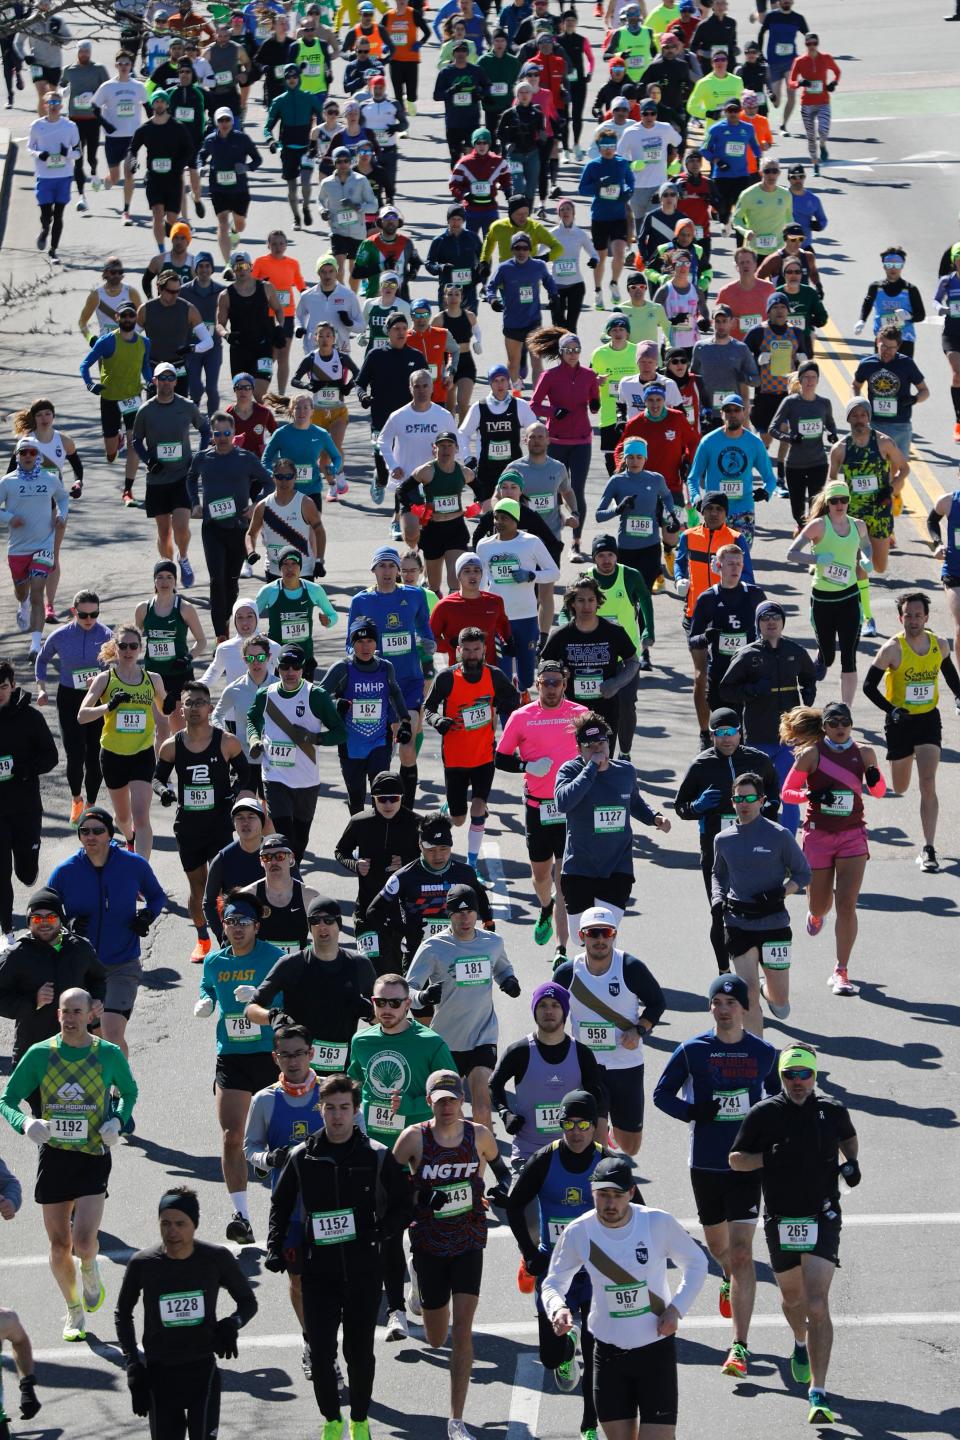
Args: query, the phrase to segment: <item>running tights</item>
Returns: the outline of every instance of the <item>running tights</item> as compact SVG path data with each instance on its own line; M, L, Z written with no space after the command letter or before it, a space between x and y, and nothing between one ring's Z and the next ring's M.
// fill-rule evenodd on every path
M58 249L63 229L63 219L65 208L65 204L57 202L49 202L40 205L42 230L50 232L50 248L55 251Z

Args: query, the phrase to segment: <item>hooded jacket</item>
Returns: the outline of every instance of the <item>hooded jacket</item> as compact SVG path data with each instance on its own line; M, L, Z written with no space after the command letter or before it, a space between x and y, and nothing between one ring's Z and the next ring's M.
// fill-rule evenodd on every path
M0 961L0 1015L13 1020L15 1025L12 1059L13 1067L31 1045L53 1037L59 1030L57 1007L61 993L75 987L85 989L93 999L103 1001L106 993L106 972L89 941L63 928L54 944L41 941L28 932L22 933ZM53 1000L37 1009L37 993L48 981L53 987Z

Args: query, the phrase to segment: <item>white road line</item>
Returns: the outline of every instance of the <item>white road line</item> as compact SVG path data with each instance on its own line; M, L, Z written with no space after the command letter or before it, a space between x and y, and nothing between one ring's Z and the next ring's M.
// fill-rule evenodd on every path
M927 1213L912 1212L853 1215L846 1212L843 1216L843 1228L893 1226L960 1225L960 1212ZM34 1255L5 1258L2 1262L4 1269L45 1267L49 1264L47 1255ZM132 1247L114 1250L102 1251L99 1258L119 1264L125 1264L135 1252ZM488 1231L488 1241L512 1239L512 1233L508 1225L504 1224ZM681 1218L679 1222L687 1230L698 1230L702 1228L696 1218ZM235 1257L239 1257L245 1247L226 1245Z
M960 1326L960 1312L881 1312L868 1314L833 1315L833 1323L836 1328L924 1328L931 1329ZM117 1345L100 1342L80 1343L49 1349L33 1349L34 1358L42 1362L85 1361L93 1354L121 1365L121 1353ZM288 1350L298 1358L303 1336L298 1333L246 1336L241 1332L239 1347L241 1352L260 1350ZM473 1325L474 1334L493 1338L536 1339L539 1333L537 1320ZM682 1321L680 1335L689 1330L729 1330L730 1321L718 1315L687 1317ZM786 1329L786 1323L781 1313L754 1315L750 1325L753 1330ZM526 1440L526 1410L523 1416L523 1428L513 1433L514 1408L511 1404L509 1440ZM10 1369L13 1365L12 1356L3 1355L1 1363ZM377 1327L377 1341L384 1342L385 1327ZM532 1367L540 1367L532 1356L523 1356ZM521 1372L519 1362L516 1373L533 1376L533 1368ZM539 1408L539 1390L535 1398Z
M531 1440L538 1434L538 1422L544 1369L533 1355L523 1354L517 1360L511 1397L506 1440Z
M481 856L489 882L486 887L491 894L491 907L496 917L508 923L512 918L512 907L503 869L500 847L496 841L486 840L482 843Z

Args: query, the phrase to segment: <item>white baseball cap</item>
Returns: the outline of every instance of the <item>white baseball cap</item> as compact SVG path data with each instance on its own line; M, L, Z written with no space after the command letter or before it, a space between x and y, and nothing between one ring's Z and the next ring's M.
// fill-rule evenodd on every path
M619 924L613 912L608 908L602 905L592 907L583 912L580 918L580 934L583 935L584 931L594 926L611 926L616 930Z

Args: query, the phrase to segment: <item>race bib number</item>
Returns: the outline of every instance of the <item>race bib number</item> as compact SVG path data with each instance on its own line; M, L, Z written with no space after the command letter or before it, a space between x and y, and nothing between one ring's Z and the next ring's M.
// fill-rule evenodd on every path
M183 457L183 442L159 442L156 447L156 451L158 462L167 464L179 462Z
M233 83L233 76L231 71L227 70L222 70L215 73L215 82L217 88L229 88Z
M492 709L489 702L484 701L462 709L461 714L462 723L465 730L478 730L490 725L492 721Z
M774 53L779 57L791 56L795 53L793 44L789 42L778 42L774 47Z
M736 633L724 632L720 634L719 645L719 653L727 655L735 655L747 642L747 637L745 633Z
M215 173L215 181L217 186L224 187L234 186L237 182L237 175L235 170L220 170Z
M628 515L626 519L626 533L631 536L645 538L651 537L653 533L653 518L648 516Z
M260 1039L261 1033L261 1027L253 1023L243 1015L231 1015L224 1018L224 1025L226 1033L229 1039L235 1042L252 1042Z
M312 78L319 76L322 72L322 68L320 64L315 62L308 62L304 68L304 72L305 76Z
M175 658L175 652L174 641L165 639L148 639L147 646L148 658L159 661Z
M778 1222L778 1236L781 1249L793 1252L810 1252L814 1250L818 1237L818 1221L813 1217L785 1217Z
M821 803L821 814L837 817L846 817L852 814L854 799L854 791L842 790L832 792L834 797L831 803Z
M740 498L743 493L743 482L738 480L722 480L719 487L722 494L727 496Z
M450 1220L470 1212L473 1207L473 1194L472 1187L469 1182L455 1183L435 1186L435 1189L444 1194L444 1202L439 1211L434 1212L434 1217L444 1220Z
M486 985L490 983L492 976L491 963L488 957L471 957L466 959L457 961L455 967L455 981L458 986L471 986Z
M12 777L13 771L13 756L0 756L0 781L8 780Z
M825 578L832 583L843 586L850 585L852 573L851 567L837 563L830 563L823 567L823 573Z
M704 228L699 225L694 225L694 236L695 240L702 240L704 233Z
M350 1208L339 1210L312 1212L310 1218L312 1235L314 1244L319 1246L345 1243L356 1239L356 1228L354 1212Z
M375 1130L401 1132L405 1127L406 1122L404 1116L398 1112L394 1113L390 1104L372 1104L367 1105L367 1121L368 1127Z
M195 113L192 107L177 106L174 111L174 117L177 122L189 124L192 123Z
M542 800L539 807L540 825L553 825L565 823L565 816L561 813L555 800Z
M313 466L308 463L306 464L298 464L296 467L296 484L305 485L312 482L314 474Z
M125 416L136 413L140 406L140 396L134 396L117 401L121 414Z
M184 809L194 811L205 811L214 809L214 791L212 786L195 786L184 789Z
M66 163L66 157L60 154L49 154L46 163L47 169L60 169L65 167Z
M645 1281L640 1281L630 1286L613 1284L604 1286L608 1315L613 1320L627 1320L639 1317L650 1312L647 1285Z
M806 91L807 95L817 95L823 93L823 82L820 80L811 80L807 82Z
M84 689L88 688L92 680L100 673L97 667L91 668L80 668L72 670L72 677L74 688L80 689Z
M451 283L462 287L471 284L473 272L469 267L459 267L451 270Z
M168 157L154 157L150 163L151 170L156 174L166 174L171 172L172 168L172 159Z
M470 187L471 195L477 199L488 199L491 192L491 182L488 180L475 180L470 181Z
M47 1118L50 1129L51 1139L65 1144L86 1142L88 1138L88 1117L84 1115L78 1115L60 1112L52 1112Z
M43 67L39 65L32 65L29 66L31 77L36 80L43 78Z
M340 397L338 389L333 386L325 386L316 391L314 398L316 403L325 407L330 407L339 403Z
M948 306L948 313L951 318L960 318L960 298L955 298L951 297Z
M905 700L908 705L927 705L933 703L935 686L933 682L919 682L905 685Z
M395 633L387 632L381 638L381 646L383 654L387 656L391 655L406 654L412 650L412 639L409 632Z
M460 496L456 495L448 495L444 496L438 496L434 502L434 511L435 515L447 515L456 514L461 508Z
M116 106L116 113L119 118L130 118L134 116L136 112L135 102L131 101L119 101Z
M159 1299L159 1307L161 1323L165 1327L197 1326L203 1323L205 1316L205 1298L202 1290L161 1295Z
M380 953L379 936L376 931L366 931L355 936L355 945L359 952L371 959L378 958Z
M715 1118L719 1121L739 1121L748 1114L750 1107L749 1092L745 1089L724 1091L714 1091L714 1098L720 1102L720 1108Z
M346 1067L349 1047L347 1042L329 1042L314 1040L313 1044L315 1053L312 1063L315 1069L338 1073L344 1071Z
M733 141L728 141L725 146L725 153L729 156L735 158L739 158L744 155L746 147L745 142Z
M268 377L272 374L273 362L271 356L266 356L258 358L256 367L258 375L262 377Z
M534 298L534 288L530 285L520 285L518 293L519 303L522 305L532 305Z
M369 698L367 699L354 699L352 702L351 717L356 724L379 725L383 712L383 703L381 698Z
M558 1103L536 1105L534 1111L535 1127L540 1134L555 1134L559 1128L559 1117L562 1105Z
M116 728L118 732L129 734L145 733L147 716L145 711L140 709L132 710L119 709L116 713Z
M294 746L291 742L274 740L268 738L266 748L270 763L274 767L293 767L295 762L294 753Z
M612 1051L616 1049L616 1026L612 1023L588 1021L581 1020L578 1025L579 1041L593 1051L597 1052Z
M509 460L511 457L512 448L510 440L495 440L489 442L486 451L486 458L490 460Z
M237 514L235 498L231 496L209 501L208 506L210 517L216 520L223 520L233 518Z
M768 941L761 944L761 963L768 968L775 969L789 969L791 961L791 941Z
M462 108L471 106L474 102L472 92L466 91L455 91L452 98L454 106Z
M873 401L873 409L875 415L892 418L896 416L897 412L897 401L896 397L890 396L874 396Z
M621 192L621 188L619 183L615 184L600 185L600 197L605 200L614 201L620 198Z
M541 494L531 495L527 497L529 507L533 510L539 513L548 513L553 512L556 508L556 498L553 492L547 492Z
M879 486L878 477L872 473L867 474L859 474L851 477L851 483L853 491L858 494L866 494L878 492Z
M574 695L579 699L591 699L599 697L601 693L602 675L597 673L574 675L573 680Z
M491 578L498 584L515 584L514 572L517 567L515 559L510 559L492 562L490 568Z
M798 432L802 439L811 440L819 439L823 431L823 424L822 419L801 419L798 423Z
M359 216L357 209L351 206L342 206L337 212L337 224L344 226L350 226L357 223Z
M287 616L281 615L280 628L282 641L290 643L308 638L309 632L309 621L304 617L299 615L295 616Z
M491 82L489 92L492 97L500 97L505 96L508 92L508 83L501 81Z
M426 919L423 924L423 928L424 938L431 938L449 928L449 923L447 919L443 917L431 917Z
M755 234L754 239L756 245L758 249L770 250L775 248L777 244L778 238L775 234L769 233Z
M747 314L739 317L739 326L742 333L746 333L760 324L761 318L759 314Z
M596 833L615 833L624 831L626 824L626 808L618 806L594 807L594 828Z

